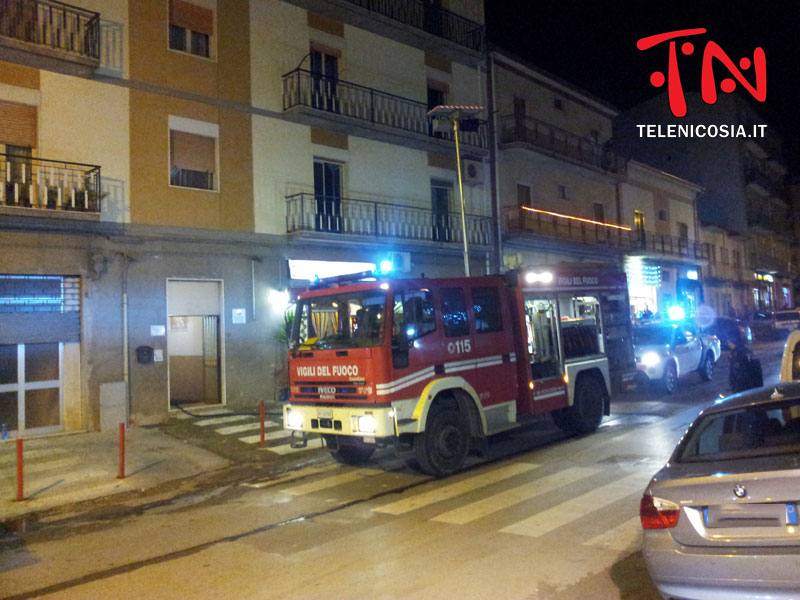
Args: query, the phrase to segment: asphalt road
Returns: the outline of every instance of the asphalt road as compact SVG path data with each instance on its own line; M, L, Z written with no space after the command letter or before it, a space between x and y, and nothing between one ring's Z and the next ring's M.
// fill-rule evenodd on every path
M545 418L492 442L489 459L471 458L467 470L440 481L419 474L386 451L363 469L319 462L277 478L231 483L134 510L112 505L71 519L39 524L38 529L0 540L0 598L287 598L422 598L617 599L655 600L659 597L648 578L640 553L639 498L650 477L665 460L683 431L702 407L727 391L727 356L723 356L712 382L702 383L695 374L681 382L676 393L666 398L639 392L615 397L611 415L594 435L567 439ZM777 379L781 343L756 346L768 385Z

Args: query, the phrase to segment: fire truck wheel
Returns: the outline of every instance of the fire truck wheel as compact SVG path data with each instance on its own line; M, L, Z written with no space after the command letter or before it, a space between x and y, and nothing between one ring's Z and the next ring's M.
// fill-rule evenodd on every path
M425 431L415 437L414 448L417 460L422 470L426 473L440 477L452 474L461 467L469 449L469 427L464 415L456 409L450 408L432 408L428 416Z
M367 461L374 452L376 448L374 444L367 444L359 439L352 439L335 436L326 436L326 445L331 449L331 454L336 461L344 464L353 465L361 464ZM335 438L338 437L338 440L327 438Z
M602 420L606 393L605 384L596 377L583 375L576 383L574 405L565 411L563 418L564 426L558 425L564 429L577 433L588 433L596 430ZM555 423L559 424L562 419L557 419Z

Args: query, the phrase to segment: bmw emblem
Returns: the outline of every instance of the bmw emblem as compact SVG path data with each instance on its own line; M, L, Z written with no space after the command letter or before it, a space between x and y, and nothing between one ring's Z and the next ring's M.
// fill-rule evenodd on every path
M742 485L736 485L733 490L734 494L737 498L743 498L747 495L747 491L745 487Z

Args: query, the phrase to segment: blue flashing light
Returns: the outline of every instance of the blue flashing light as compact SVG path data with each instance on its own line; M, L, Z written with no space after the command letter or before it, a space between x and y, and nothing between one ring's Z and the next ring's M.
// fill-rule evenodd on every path
M393 271L394 266L391 260L385 259L380 262L378 270L378 273L383 274L387 274Z
M671 320L678 321L685 319L685 310L680 306L676 305L671 307L667 311L668 316Z

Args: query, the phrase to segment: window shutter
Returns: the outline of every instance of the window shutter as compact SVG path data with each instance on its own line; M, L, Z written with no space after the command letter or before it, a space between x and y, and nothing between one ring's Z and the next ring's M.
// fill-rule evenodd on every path
M198 33L202 33L211 36L213 33L213 11L181 0L170 0L169 13L170 24L185 28Z
M173 130L170 134L170 144L171 166L182 169L204 172L215 172L216 166L216 153L215 148L216 142L214 138Z
M0 101L0 143L33 148L37 146L37 107L16 103Z

